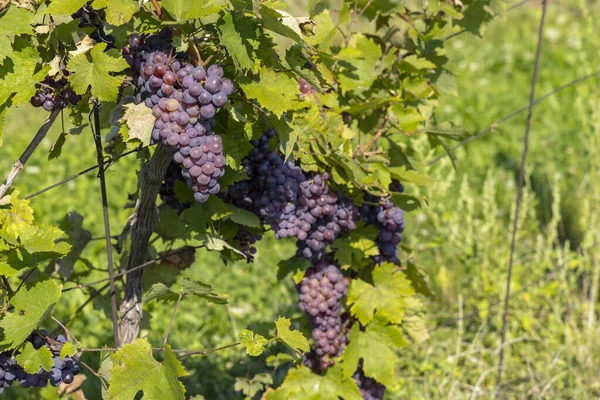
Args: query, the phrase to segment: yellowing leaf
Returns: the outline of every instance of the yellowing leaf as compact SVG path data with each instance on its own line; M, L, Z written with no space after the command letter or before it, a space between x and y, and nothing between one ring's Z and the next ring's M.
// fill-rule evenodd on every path
M66 342L62 347L60 353L60 358L62 359L66 357L71 357L76 354L78 350L76 345L71 342Z
M286 111L296 108L303 103L298 102L298 90L297 83L285 73L278 73L271 69L260 68L260 82L255 82L245 83L240 85L248 98L256 99L261 105L278 117Z
M372 321L375 315L383 317L384 319L393 323L401 323L403 316L406 303L405 298L411 296L415 293L413 288L404 274L393 263L385 263L375 267L373 271L373 279L374 285L359 279L353 279L349 289L347 303L352 306L350 308L351 313L358 318L361 324L365 325Z
M165 359L162 363L154 360L150 343L143 339L137 339L134 343L126 345L111 357L113 366L110 370L109 388L108 392L110 400L130 400L135 398L139 390L143 392L143 399L150 400L158 399L165 400L176 400L185 398L185 388L178 378L189 375L171 350L168 344L165 350Z
M30 342L27 342L25 346L15 358L19 365L21 365L27 373L31 374L38 373L41 367L48 372L51 370L54 364L52 359L53 355L51 351L45 345L36 350Z
M68 78L74 90L79 94L85 94L90 86L92 95L100 100L107 101L116 101L119 88L122 82L122 78L110 74L119 72L129 67L127 63L118 53L112 51L105 53L107 43L102 43L95 46L89 53L77 55L70 60L68 64L68 68L72 73Z
M240 342L245 348L248 355L253 356L258 356L262 354L265 348L269 341L261 335L245 329L240 332L239 336Z
M310 351L310 347L307 340L300 331L294 330L290 330L291 320L280 316L276 322L277 334L276 339L281 342L285 344L292 349L301 353Z
M10 302L14 307L14 312L7 313L0 322L0 326L3 330L3 339L0 346L12 349L20 345L39 324L43 320L48 316L55 304L61 296L62 287L52 280L46 280L24 287L11 298Z
M128 129L127 142L130 142L134 140L140 142L145 146L149 145L154 124L156 119L152 114L152 110L143 103L138 104L128 104L124 106L125 112L122 119L127 126Z

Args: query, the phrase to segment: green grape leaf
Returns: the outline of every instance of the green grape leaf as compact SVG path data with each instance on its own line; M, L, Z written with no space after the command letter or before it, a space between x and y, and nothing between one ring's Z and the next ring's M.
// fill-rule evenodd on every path
M394 118L394 122L404 131L413 133L422 124L420 123L424 121L424 117L414 108L405 108L405 106L401 104L396 104L389 108L389 109Z
M106 20L110 25L119 26L130 22L137 9L137 2L130 0L95 0L93 4L94 8L100 9L101 8L106 8Z
M33 35L33 30L31 25L34 23L35 15L26 9L12 5L4 14L0 15L0 36L6 35L13 36L24 34Z
M78 94L85 94L91 84L91 94L100 100L107 101L116 101L119 88L123 79L117 76L113 76L110 74L122 71L128 67L127 61L114 51L104 52L107 46L106 42L95 45L89 53L77 55L70 60L68 64L68 68L72 73L68 78L73 88Z
M223 8L222 1L206 0L198 0L194 1L184 0L162 0L161 2L163 6L175 20L180 22L204 17L218 13Z
M286 345L293 350L302 353L310 351L310 347L308 341L300 331L296 330L290 330L291 320L280 316L276 322L277 334L276 339Z
M316 46L320 49L325 51L329 49L331 42L337 33L337 28L336 24L332 21L331 16L327 9L314 17L314 21L316 25L316 31L314 36L307 37L306 41L310 44Z
M245 347L247 354L251 356L257 356L261 355L264 351L266 345L270 342L266 338L249 330L245 329L239 333L239 338L241 345Z
M17 198L20 192L16 191L2 199L10 203L10 208L4 207L0 207L0 237L4 239L9 243L16 245L20 244L16 241L25 230L29 229L34 220L33 211L29 206L29 201Z
M74 13L86 4L89 0L52 0L49 6L44 10L44 14L55 15L70 15Z
M0 64L2 63L5 58L9 56L12 52L12 48L10 39L6 35L0 34ZM0 18L0 25L2 20Z
M381 69L379 66L379 60L382 54L381 48L372 40L360 34L356 34L351 39L348 47L343 49L337 56L341 67L339 79L341 86L345 92L360 89L368 89L379 75L380 77Z
M6 277L11 277L17 275L19 272L19 270L11 267L8 263L4 261L0 261L0 275L4 275Z
M235 206L231 204L227 204L227 208L232 212L228 217L234 222L238 224L250 227L257 228L261 228L261 223L259 218L253 213L243 209Z
M339 238L331 245L335 252L335 259L339 262L341 266L349 266L358 265L364 260L369 257L375 256L379 254L379 250L375 240L377 236L377 229L372 226L364 226L354 230L347 236Z
M402 182L408 182L413 183L424 186L429 184L434 181L431 177L424 173L421 173L415 170L411 170L404 167L387 167L392 177L393 178L401 181Z
M392 388L396 387L398 383L395 376L395 367L399 359L397 351L399 347L408 345L402 334L401 330L398 326L392 325L387 325L382 319L376 319L366 327L363 333L358 324L353 325L349 337L349 342L344 351L342 367L343 371L343 377L347 379L351 377L357 369L360 359L363 359L363 370L365 375L372 378L386 386Z
M267 400L311 400L334 399L355 400L361 400L362 397L354 380L347 377L343 377L340 364L336 363L333 367L329 368L324 376L316 375L309 369L303 366L290 370L281 386L277 389L267 394Z
M12 52L9 57L0 68L0 104L3 104L12 94L16 94L12 99L12 106L15 106L27 103L36 91L35 84L43 79L50 68L48 65L36 73L35 72L40 55L36 49L31 47L26 47L20 50Z
M412 72L410 73L418 72L421 70L433 69L436 68L436 65L424 58L421 58L414 54L403 58L401 62L399 62L399 68L405 71Z
M212 286L199 281L195 281L185 278L181 281L182 290L178 292L172 290L162 283L155 283L145 295L144 304L146 304L153 300L159 301L171 302L176 301L180 295L184 297L188 295L191 295L203 298L210 302L220 304L226 304L227 302L228 296L217 293Z
M278 117L286 111L297 108L302 104L298 99L297 93L298 91L297 82L285 73L278 73L271 69L261 68L260 73L260 82L241 83L240 85L248 98L256 99L261 105Z
M64 234L61 230L55 227L41 224L36 226L30 225L28 228L23 230L20 235L20 241L23 248L29 253L46 252L55 251L57 248L55 241ZM70 245L64 242L60 249L61 250L70 249Z
M77 353L78 349L76 345L69 341L64 344L63 345L60 352L60 358L63 359L66 357L71 357Z
M4 318L0 322L0 326L3 330L3 339L0 345L7 349L13 349L20 345L31 333L49 314L61 295L62 286L51 280L45 280L21 288L10 300L10 304L14 306L14 312L5 314Z
M8 107L5 103L4 105L0 105L0 147L2 147L3 141L2 142L4 126L6 120L6 116L8 109Z
M121 135L125 140L126 143L136 142L135 144L141 143L144 146L149 145L156 118L152 115L152 109L148 107L143 103L137 104L128 104L124 105L125 111L122 118L122 122L128 127L127 135Z
M69 277L73 271L76 261L80 259L82 253L92 239L92 235L91 232L84 228L83 225L84 218L76 212L69 212L60 222L59 227L68 235L68 243L70 243L72 247L68 255L57 261L59 268L58 273L62 276Z
M312 266L311 262L306 258L302 256L293 256L286 260L281 260L278 264L278 268L277 277L278 281L281 281L287 277L291 273L293 273L293 278L295 283L297 284L301 282L304 275L305 271Z
M290 38L299 43L303 44L301 33L289 26L286 22L285 15L281 12L265 6L260 6L260 20L265 28L286 37Z
M158 399L173 400L185 398L185 389L179 378L188 375L183 366L171 350L171 346L167 345L164 354L165 359L162 363L155 360L153 356L150 343L143 339L138 338L134 343L125 345L111 357L114 366L110 369L111 377L109 381L109 388L108 392L110 400L129 400L135 398L138 392L142 390L144 399Z
M252 379L237 377L234 387L234 390L240 392L249 398L253 398L255 394L264 389L266 385L270 385L274 382L272 376L266 373L256 374Z
M406 297L412 296L415 292L409 281L403 272L399 270L397 266L391 263L384 263L375 267L372 272L374 285L359 279L352 280L348 294L347 302L350 306L351 314L357 317L361 324L365 325L372 321L375 315L380 316L393 323L401 323L403 317Z
M45 346L41 346L37 351L30 342L27 342L19 355L15 357L16 360L23 368L27 373L32 374L39 372L41 366L47 373L53 368L54 364L52 359L53 355L49 348Z
M250 38L254 39L256 35L256 22L252 19L248 17L236 18L234 22L234 13L227 13L218 21L218 26L220 34L220 43L224 46L231 57L237 69L245 69L257 72L256 64L253 60L253 50L248 40Z

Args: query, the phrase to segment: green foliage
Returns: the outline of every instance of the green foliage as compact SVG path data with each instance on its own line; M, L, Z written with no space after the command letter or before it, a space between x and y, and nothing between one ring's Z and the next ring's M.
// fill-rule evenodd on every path
M19 355L16 356L16 360L23 368L28 373L39 373L40 367L49 372L53 366L52 353L45 345L36 350L31 343L27 342Z
M262 354L265 348L269 341L261 335L245 329L240 332L239 337L241 345L245 348L248 355L253 356L258 356ZM252 396L255 394L249 395L247 396ZM235 390L240 390L239 388Z
M150 343L143 339L137 339L134 343L126 345L111 357L113 365L110 371L109 389L108 394L111 399L133 399L139 390L144 393L143 398L152 399L159 398L170 399L184 399L185 389L179 378L188 375L181 363L172 352L168 344L165 350L165 360L161 363L153 358Z
M180 298L191 295L202 298L212 303L221 304L226 304L228 296L217 293L212 286L199 281L194 281L187 279L183 279L181 282L182 290L178 292L173 291L167 286L162 283L157 283L152 286L150 290L146 293L144 302L147 303L156 300L157 302L164 301L171 302L176 301Z
M293 350L301 353L310 351L310 347L307 340L302 333L296 330L290 330L291 320L280 316L276 322L275 320L277 331L276 339L284 344Z

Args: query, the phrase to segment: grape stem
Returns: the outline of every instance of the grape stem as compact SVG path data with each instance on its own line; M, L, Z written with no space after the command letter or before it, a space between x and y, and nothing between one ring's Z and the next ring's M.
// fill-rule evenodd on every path
M381 137L385 131L385 128L389 118L387 114L387 112L382 122L381 126L377 132L362 149L357 149L357 154L363 154Z
M164 350L166 347L168 340L169 335L177 312L179 307L179 305L183 297L183 294L180 294L178 298L174 307L168 327L163 341L162 349Z
M11 186L24 168L27 161L45 137L61 110L62 109L56 108L48 117L39 129L36 134L18 160L14 164L9 174L0 187L0 200L4 197Z

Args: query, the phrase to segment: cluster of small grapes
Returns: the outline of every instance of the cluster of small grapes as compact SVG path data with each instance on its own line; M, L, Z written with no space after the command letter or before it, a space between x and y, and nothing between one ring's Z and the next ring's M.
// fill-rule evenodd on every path
M104 28L105 10L101 9L95 9L86 4L70 16L74 19L79 19L78 28L95 28L90 35L90 36L94 41L108 43L107 49L115 48L114 43L115 41L113 36L106 34Z
M4 389L10 387L15 380L24 388L34 387L39 388L46 387L48 383L56 388L62 383L69 384L73 382L74 378L79 372L79 367L76 359L71 357L65 357L61 359L60 352L67 340L62 334L48 340L48 332L42 329L39 333L35 332L30 335L27 339L33 346L37 350L45 346L52 352L54 365L48 373L42 367L37 373L31 374L26 373L22 367L17 363L16 358L17 353L13 352L6 352L0 353L0 393L3 393Z
M300 92L304 95L305 95L317 92L316 91L313 86L304 79L300 77L298 81L298 87Z
M362 370L361 365L353 376L353 378L357 385L362 396L363 400L382 400L385 393L385 386L379 383L373 379L365 376Z
M159 195L162 201L168 206L174 209L179 214L192 205L186 202L182 202L175 196L175 183L178 181L185 184L186 182L185 178L183 177L181 168L176 162L171 162L168 167L166 175L162 184L159 190Z
M251 180L237 183L230 188L227 198L239 206L254 212L260 216L265 224L271 225L277 239L288 237L297 237L298 254L308 258L322 258L326 248L340 233L355 228L359 210L349 201L340 197L329 188L327 181L330 177L328 173L314 175L311 179L307 178L301 169L290 161L285 162L280 154L270 149L269 142L275 135L274 130L269 130L258 139L251 142L254 148L243 161L244 171Z
M367 194L364 197L366 202L361 206L361 215L366 224L375 226L379 232L377 239L377 243L380 251L380 255L375 257L375 262L380 263L387 261L398 263L398 246L401 241L401 235L405 227L404 212L400 207L396 206L388 199L381 204L381 198Z
M342 328L341 312L342 308L342 299L346 297L350 280L343 276L340 268L329 261L322 260L313 262L313 266L307 270L303 279L298 286L300 294L300 308L305 311L314 328L312 332L312 336L316 344L315 354L319 362L320 371L324 371L333 364L331 358L340 356L347 342L346 332Z
M239 242L242 253L245 255L248 262L252 262L255 255L257 251L254 246L256 242L262 239L262 236L254 233L249 230L241 225L235 237Z
M70 103L75 105L80 101L82 97L74 92L72 88L66 87L68 83L67 79L63 77L62 79L56 80L49 76L47 76L42 83L38 84L36 94L31 98L30 103L35 107L42 107L47 111L52 111L56 108L63 109Z
M218 65L212 65L207 69L184 62L172 54L169 42L170 34L164 31L157 35L152 35L144 39L138 35L130 36L129 47L123 48L123 54L136 73L134 83L139 89L136 101L143 101L151 109L156 120L152 134L153 142L161 142L174 150L173 160L183 167L182 174L187 184L194 192L195 201L202 203L212 194L217 194L221 189L217 181L224 173L226 159L222 153L223 149L221 137L212 132L215 122L213 118L217 109L223 107L234 90L232 81L224 77L223 69Z

